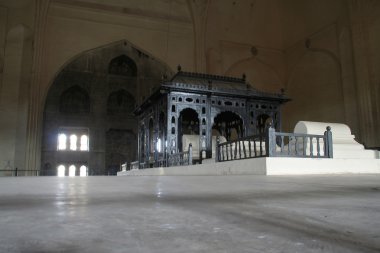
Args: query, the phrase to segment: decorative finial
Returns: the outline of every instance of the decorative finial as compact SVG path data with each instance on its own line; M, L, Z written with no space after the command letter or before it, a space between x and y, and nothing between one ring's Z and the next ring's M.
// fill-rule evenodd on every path
M243 72L242 77L243 81L246 81L246 74L244 73Z
M305 42L305 46L308 50L310 48L311 44L311 40L308 38L306 38Z
M181 68L182 69L180 64L179 66L178 64L177 68L178 72L181 72Z
M327 126L326 129L327 131L331 131L331 127L329 126Z
M281 95L284 95L285 93L285 89L283 88L280 89Z

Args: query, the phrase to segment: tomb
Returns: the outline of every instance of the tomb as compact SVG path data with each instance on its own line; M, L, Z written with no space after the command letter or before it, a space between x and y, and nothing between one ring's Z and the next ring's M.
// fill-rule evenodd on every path
M228 141L265 132L268 122L272 122L275 131L281 131L281 105L290 100L282 91L278 93L265 93L255 89L245 81L245 76L238 78L181 71L180 65L178 71L170 80L163 79L161 83L143 103L135 109L135 113L138 117L138 160L140 168L168 166L167 162L169 156L187 152L190 142L192 146L192 162L201 164L203 159L213 158L216 136L220 136L220 141Z
M253 136L239 139L216 145L219 148L218 155L227 156L222 153L231 154L227 159L218 158L217 163L209 163L193 166L183 166L165 167L150 169L119 172L120 176L127 175L131 176L138 175L301 175L324 174L345 174L349 173L362 174L380 174L380 152L375 150L367 150L360 144L355 141L350 129L347 125L339 123L332 123L299 121L294 128L294 133L286 133L276 132L269 127L267 133L259 136L267 136L266 141L260 144L266 143L261 152L257 149L252 153L253 148L250 149L247 157L247 152L235 151L237 146L247 146L255 147L257 143ZM289 136L289 142L283 145L278 145L278 138L270 138L270 136L275 137ZM224 144L228 144L230 150L219 150ZM273 150L271 152L268 146L272 146ZM323 135L320 134L329 126ZM275 141L271 143L270 139Z
M338 123L312 122L308 121L299 121L296 125L294 129L294 133L303 134L320 134L328 124L333 130L332 140L333 144L333 153L334 158L343 159L373 159L378 158L378 152L374 150L366 150L364 146L355 140L355 136L351 134L351 129L346 124Z

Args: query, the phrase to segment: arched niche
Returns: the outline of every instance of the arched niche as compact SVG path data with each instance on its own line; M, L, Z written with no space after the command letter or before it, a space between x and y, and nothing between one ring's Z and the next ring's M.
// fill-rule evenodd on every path
M185 135L199 135L200 128L199 125L199 116L197 112L193 109L189 108L186 108L181 111L179 115L178 122L178 147L180 151L182 151L184 147L182 147L182 136Z
M107 101L107 114L109 115L122 114L131 114L132 112L135 107L135 103L136 103L134 98L130 93L123 89L111 93L108 98Z
M116 57L110 61L108 69L108 73L112 75L119 75L129 77L136 77L137 75L137 67L135 62L129 57L125 55L121 55L117 57Z
M233 112L229 111L225 111L216 115L214 119L214 123L212 129L213 129L213 133L217 133L219 135L224 136L229 142L229 140L233 140L243 136L244 132L244 124L242 118L237 114Z
M261 114L257 116L256 121L256 128L258 133L261 134L265 133L266 129L273 121L273 119L267 114Z
M62 113L74 113L72 114L81 113L89 113L90 111L90 98L88 94L84 89L79 86L76 85L71 87L64 91L60 97L59 106L59 111Z

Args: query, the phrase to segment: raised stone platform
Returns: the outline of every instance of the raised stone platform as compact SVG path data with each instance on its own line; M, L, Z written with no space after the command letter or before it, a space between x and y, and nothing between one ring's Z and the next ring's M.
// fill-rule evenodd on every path
M350 128L346 124L321 122L299 121L295 127L294 133L309 134L321 134L327 126L331 126L333 137L333 158L305 158L283 157L270 157L256 158L215 163L213 159L205 160L203 164L199 165L146 169L142 170L120 171L117 176L130 175L136 176L141 175L307 175L330 174L345 174L349 173L360 174L369 173L380 174L380 155L379 151L373 150L366 150L363 145L355 141L355 136L351 134Z
M345 174L349 173L360 174L380 174L380 159L330 159L322 158L318 159L310 158L294 158L267 157L215 163L209 163L198 165L175 167L166 167L126 171L118 172L118 176L127 176L168 175L306 175L329 174Z

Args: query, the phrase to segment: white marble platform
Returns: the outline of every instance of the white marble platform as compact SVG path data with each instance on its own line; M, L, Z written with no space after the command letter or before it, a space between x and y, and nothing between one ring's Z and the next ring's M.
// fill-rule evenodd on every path
M305 158L264 157L266 158L260 158L214 163L209 163L198 165L175 167L166 167L127 171L118 172L118 176L136 176L159 175L165 176L174 175L307 175L330 174L380 174L380 159L349 159Z

